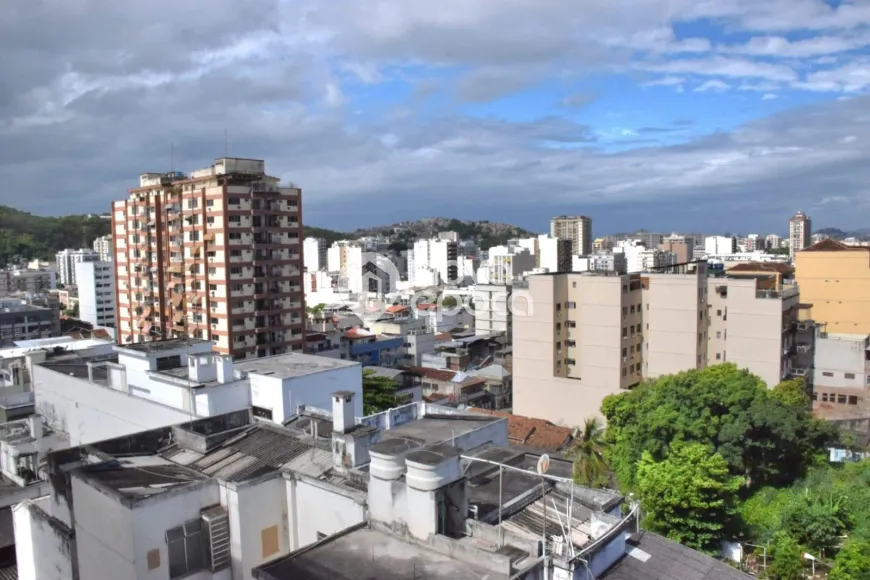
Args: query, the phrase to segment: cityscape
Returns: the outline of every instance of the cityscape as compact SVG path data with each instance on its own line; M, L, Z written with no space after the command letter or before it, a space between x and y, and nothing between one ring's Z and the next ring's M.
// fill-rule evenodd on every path
M605 3L594 0L466 0L437 6L408 0L246 0L202 6L182 0L112 5L79 0L9 6L0 21L0 140L0 580L870 580L870 229L867 225L870 11L863 0L805 0Z

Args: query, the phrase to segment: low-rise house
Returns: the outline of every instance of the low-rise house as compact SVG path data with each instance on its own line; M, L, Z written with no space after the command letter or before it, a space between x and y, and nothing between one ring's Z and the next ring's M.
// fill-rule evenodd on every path
M397 386L395 397L395 405L399 406L414 402L418 402L422 401L422 389L420 377L407 370L372 366L367 366L363 368L363 373L370 372L375 376L386 378L393 381Z
M564 451L568 449L573 440L573 429L556 425L548 421L504 412L475 408L471 407L469 411L487 414L494 416L503 417L508 420L508 435L510 443L515 446L523 448L531 448L546 452L553 452Z
M486 379L469 375L460 371L455 371L422 367L407 367L406 370L420 378L423 397L430 397L437 395L446 396L449 402L462 405L477 406L483 408L494 408L494 396L486 390Z

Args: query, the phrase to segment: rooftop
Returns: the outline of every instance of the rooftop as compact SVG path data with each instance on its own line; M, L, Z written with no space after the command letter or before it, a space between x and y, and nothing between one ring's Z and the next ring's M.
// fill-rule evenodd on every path
M537 448L542 450L555 451L562 449L571 441L573 433L572 429L555 425L546 420L528 417L504 412L475 408L468 409L474 412L508 418L508 437L512 444Z
M135 502L158 495L195 483L206 480L206 476L186 467L171 462L159 456L137 456L135 457L123 457L92 465L85 466L76 472L79 477L100 488L110 492L125 500Z
M31 406L35 405L35 399L34 394L31 390L27 392L13 393L4 393L0 394L0 408L7 410L17 408Z
M442 443L451 441L454 437L458 437L501 419L482 415L477 416L471 415L428 415L421 418L390 429L385 432L385 437L393 438L409 438L421 441L421 445L428 445Z
M810 246L797 253L799 254L805 252L846 252L850 251L855 252L867 252L870 248L866 246L856 246L848 245L836 240L828 238Z
M194 338L174 338L156 341L124 344L121 348L138 352L149 353L166 351L179 349L208 342L206 340Z
M302 578L309 580L416 580L507 580L508 576L470 565L415 544L398 539L388 534L365 528L361 528L342 535L335 536L255 569L253 575L258 580L288 580Z
M280 379L286 379L300 377L331 370L356 366L360 364L356 362L299 353L291 353L233 363L235 369L253 374L273 376Z
M749 580L753 577L715 559L650 532L644 531L631 536L626 543L626 554L609 569L600 576L600 580Z

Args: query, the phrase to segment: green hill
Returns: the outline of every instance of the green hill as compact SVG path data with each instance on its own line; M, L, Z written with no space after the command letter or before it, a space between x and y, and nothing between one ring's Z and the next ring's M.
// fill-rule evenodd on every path
M54 259L55 254L62 249L71 248L91 247L95 238L111 233L111 221L96 216L76 215L57 217L42 217L5 206L0 206L0 267L5 267L9 262L24 259Z

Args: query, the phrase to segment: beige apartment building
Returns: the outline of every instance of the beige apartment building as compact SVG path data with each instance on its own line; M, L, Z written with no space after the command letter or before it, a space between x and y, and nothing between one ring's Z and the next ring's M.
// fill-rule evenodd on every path
M550 236L556 238L571 240L572 244L572 253L575 255L582 255L587 256L591 254L593 246L592 239L592 229L591 218L584 216L563 216L552 217L550 227Z
M189 174L142 174L139 187L130 190L128 199L112 203L113 250L115 261L118 343L150 342L166 337L190 336L214 341L219 352L243 359L304 350L304 297L302 289L302 249L301 190L294 186L280 186L278 178L267 176L263 160L222 158L209 167Z
M528 315L513 313L513 351L514 412L570 426L580 425L587 417L600 416L601 401L607 396L637 386L642 380L730 361L761 376L771 387L789 374L811 378L813 333L808 322L802 324L806 335L798 336L798 296L796 287L779 285L777 277L739 278L713 277L704 261L674 266L652 273L617 275L592 272L529 276L527 288L514 287L514 298L523 291L530 306Z
M791 259L795 258L796 253L803 250L811 245L812 231L811 220L809 216L799 211L789 220L789 254Z
M812 306L806 315L817 322L825 324L827 333L870 335L870 251L870 247L847 245L832 239L826 239L797 253L795 258L796 280L801 290L801 299Z

